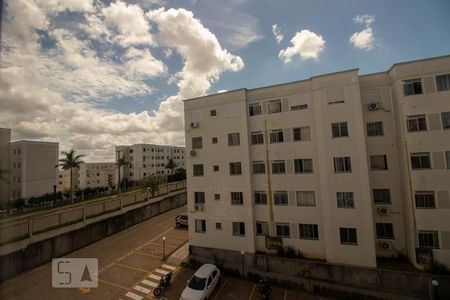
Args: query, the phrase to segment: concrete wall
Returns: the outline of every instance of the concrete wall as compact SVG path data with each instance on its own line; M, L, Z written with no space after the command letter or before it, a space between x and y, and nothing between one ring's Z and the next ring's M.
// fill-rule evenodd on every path
M450 295L450 276L432 275L427 273L398 271L333 264L308 260L285 258L266 255L257 255L246 253L244 257L244 273L253 272L296 285L303 288L313 290L322 287L367 295L371 294L383 297L395 299L397 295L407 296L416 299L427 299L429 295L429 285L432 278L440 283L437 292L437 299L448 299ZM214 256L223 262L225 267L233 268L242 272L242 257L240 252L199 247L190 247L191 257L206 262L214 262Z
M164 199L114 217L109 218L86 226L80 229L63 234L52 238L28 245L24 250L17 251L0 257L0 282L50 261L53 257L59 257L102 239L155 216L186 204L186 193L182 193L174 196L164 198Z

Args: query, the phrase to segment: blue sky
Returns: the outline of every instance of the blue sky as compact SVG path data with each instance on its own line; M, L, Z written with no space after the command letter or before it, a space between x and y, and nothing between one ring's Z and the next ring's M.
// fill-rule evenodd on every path
M450 54L450 0L420 1L359 1L343 0L337 1L201 0L180 1L162 0L101 1L97 0L5 0L2 26L0 97L0 127L12 127L14 139L38 139L59 141L61 151L73 147L93 161L112 159L113 147L118 144L150 142L180 145L184 144L182 99L245 87L251 88L308 78L315 75L356 68L363 74L387 70L393 63Z

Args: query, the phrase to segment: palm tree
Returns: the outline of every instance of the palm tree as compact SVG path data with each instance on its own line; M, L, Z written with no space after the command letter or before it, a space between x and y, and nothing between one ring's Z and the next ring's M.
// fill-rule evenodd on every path
M122 166L126 166L129 165L129 162L126 161L123 154L123 156L118 158L116 164L116 165L118 169L118 182L119 192L121 191L121 187L120 174L120 170Z
M60 167L64 170L70 170L70 193L71 203L73 203L73 182L72 178L73 174L73 168L79 168L79 167L82 162L80 159L85 156L83 155L75 155L75 153L74 148L67 152L65 151L62 152L63 158L59 159L59 164L54 167Z

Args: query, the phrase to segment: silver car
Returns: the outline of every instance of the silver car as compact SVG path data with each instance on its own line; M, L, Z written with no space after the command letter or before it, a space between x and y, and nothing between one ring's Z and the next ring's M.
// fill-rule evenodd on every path
M176 227L187 226L188 226L188 215L187 213L183 213L179 215L175 218Z
M187 286L184 290L179 300L204 300L209 298L217 285L221 275L220 271L215 265L211 264L204 264L198 269L188 282Z

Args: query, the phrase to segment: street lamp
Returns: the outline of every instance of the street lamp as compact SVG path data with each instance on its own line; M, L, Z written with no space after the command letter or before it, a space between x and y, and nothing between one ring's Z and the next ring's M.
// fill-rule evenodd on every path
M245 252L243 250L239 253L241 253L242 269L242 278L243 278L245 277L244 272L244 256Z
M165 261L165 245L166 237L164 236L162 237L163 243L163 256L162 260Z

